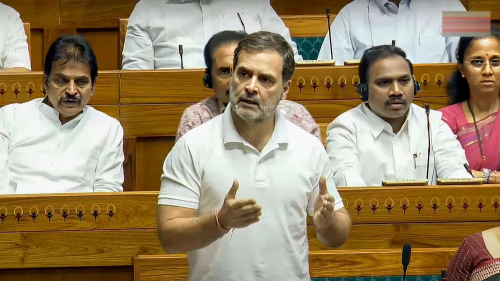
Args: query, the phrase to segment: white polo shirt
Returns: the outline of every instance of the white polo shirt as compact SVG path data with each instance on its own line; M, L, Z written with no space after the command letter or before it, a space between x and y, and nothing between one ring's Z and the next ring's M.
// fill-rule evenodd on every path
M53 108L43 103L42 98L19 104L13 104L0 108L0 194L27 194L50 193L85 192L110 192L121 191L124 178L123 167L123 129L117 120L88 106L84 107L84 112L72 120L62 125L59 119L59 112Z
M314 205L319 189L318 184L321 176L327 177L327 184L329 191L335 198L335 211L343 207L342 200L334 185L333 176L327 154L321 142L309 133L293 124L277 111L274 131L270 140L261 152L242 139L235 128L231 115L231 110L227 110L222 114L202 125L191 130L179 139L167 157L163 167L162 183L158 204L197 209L199 217L222 207L225 196L231 187L234 179L239 180L239 189L235 198L254 198L262 208L261 221L248 227L234 230L230 241L231 234L227 234L208 246L188 253L190 269L189 281L214 280L237 281L270 280L310 281L308 258L309 251L306 220L308 214L313 215Z

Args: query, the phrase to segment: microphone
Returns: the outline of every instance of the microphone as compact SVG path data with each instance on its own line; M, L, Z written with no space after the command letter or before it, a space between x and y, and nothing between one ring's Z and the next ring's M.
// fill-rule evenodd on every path
M426 179L429 180L429 174L430 156L431 141L430 134L430 122L429 117L430 111L429 104L425 104L425 109L427 120L427 125L428 143L428 148L427 152L428 152L427 166L427 170Z
M330 39L329 43L331 58L332 61L333 59L333 52L331 36L330 23L330 8L328 7L327 6L326 11L328 26L329 41Z
M405 281L406 279L406 274L409 263L410 265L411 250L411 246L408 242L407 244L404 244L402 251L402 256L403 274L403 279L401 280Z
M472 171L467 163L464 163L464 166L468 173L474 178L474 176L472 172Z
M181 63L181 69L184 69L183 60L183 46L181 45L179 45L179 51Z
M243 28L243 31L246 33L245 25L244 24L241 17L239 12L238 11L237 15L241 24Z
M392 46L396 46L396 40L392 40Z

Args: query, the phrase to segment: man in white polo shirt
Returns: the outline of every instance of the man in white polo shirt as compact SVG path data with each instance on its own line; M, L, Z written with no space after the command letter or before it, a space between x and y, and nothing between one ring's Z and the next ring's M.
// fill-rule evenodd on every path
M224 113L186 133L176 144L165 160L158 209L158 228L161 244L167 253L187 252L190 266L189 280L226 280L233 281L256 280L310 280L308 261L307 215L313 216L314 225L318 239L327 246L337 247L343 244L347 238L351 222L333 182L333 177L326 151L318 139L289 121L276 108L282 96L289 91L295 65L292 49L283 37L278 34L262 31L250 35L239 43L235 53L230 90L230 103Z
M57 39L48 50L44 65L44 80L41 88L46 97L19 104L10 104L0 109L0 194L21 194L80 192L109 192L122 191L123 176L123 129L117 120L88 106L88 101L95 91L98 72L97 60L89 43L79 36L68 36Z

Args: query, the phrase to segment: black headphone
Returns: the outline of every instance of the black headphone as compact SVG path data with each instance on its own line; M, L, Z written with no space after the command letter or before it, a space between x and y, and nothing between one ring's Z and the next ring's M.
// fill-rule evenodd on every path
M204 74L203 79L204 86L210 89L212 89L213 88L212 83L211 70L207 69L206 69Z
M369 93L368 89L368 85L365 83L360 83L356 88L356 93L357 91L360 95L360 97L363 102L367 102L368 100ZM417 93L422 91L419 83L414 79L413 75L412 74L412 79L414 82L414 94L416 97Z

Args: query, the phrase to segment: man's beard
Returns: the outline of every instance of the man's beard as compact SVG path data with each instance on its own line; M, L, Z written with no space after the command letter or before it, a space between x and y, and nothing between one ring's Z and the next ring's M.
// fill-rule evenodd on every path
M245 94L239 97L235 97L234 90L232 83L230 83L230 92L229 96L230 100L231 110L237 114L241 118L245 121L249 123L262 123L274 113L280 101L283 94L283 91L273 99L271 99L264 103L259 99L257 95L250 94L245 90ZM258 105L258 109L254 110L250 110L245 108L241 108L239 101L242 99L250 100Z

